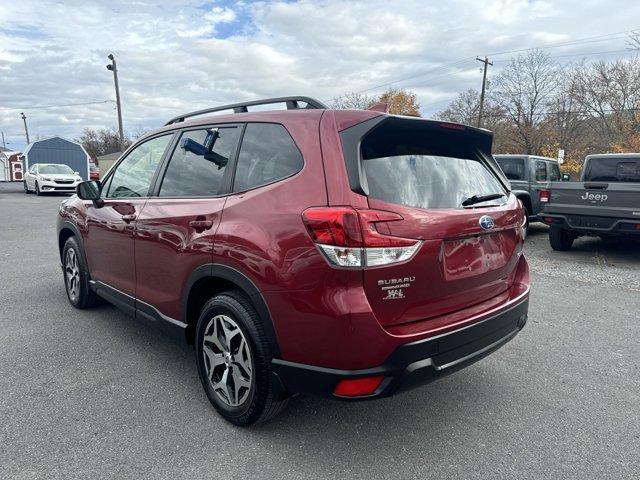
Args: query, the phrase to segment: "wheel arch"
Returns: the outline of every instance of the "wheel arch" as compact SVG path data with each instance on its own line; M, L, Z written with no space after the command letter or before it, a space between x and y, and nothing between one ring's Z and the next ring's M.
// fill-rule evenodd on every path
M183 322L187 324L185 335L188 344L193 344L195 336L195 329L202 306L215 295L230 290L238 290L244 294L257 312L270 345L274 358L280 358L280 350L275 330L268 307L261 293L252 281L241 272L229 266L218 264L206 264L199 267L190 275L183 293Z
M517 198L522 201L523 204L529 213L530 216L535 214L534 213L532 207L532 202L531 197L529 193L525 191L512 191L516 197Z
M77 228L73 223L67 221L63 221L60 225L58 233L58 243L60 260L62 263L63 259L62 257L64 246L67 240L71 237L76 237L78 244L80 248L84 263L88 269L88 265L84 249L83 240Z

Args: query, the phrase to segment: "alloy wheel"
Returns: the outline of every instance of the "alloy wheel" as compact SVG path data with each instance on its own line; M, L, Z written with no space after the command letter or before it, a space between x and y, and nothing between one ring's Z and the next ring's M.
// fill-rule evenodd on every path
M67 288L70 299L74 302L79 298L80 286L80 276L79 265L77 255L73 248L69 248L66 253L65 266L65 271L67 282Z
M237 407L243 404L249 396L253 379L253 370L251 354L247 339L238 325L230 316L220 314L213 317L209 322L204 332L202 349L207 377L214 393L225 404L232 407Z

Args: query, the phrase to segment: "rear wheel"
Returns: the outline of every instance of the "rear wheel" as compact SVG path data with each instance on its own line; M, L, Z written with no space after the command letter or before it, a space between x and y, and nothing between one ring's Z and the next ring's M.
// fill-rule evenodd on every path
M196 361L199 375L207 396L214 407L223 418L233 424L240 426L248 426L268 420L277 414L286 406L287 400L279 398L279 392L270 369L272 354L258 315L250 303L240 292L230 291L216 296L206 303L201 312L196 329Z
M88 271L83 259L79 245L75 237L70 237L65 243L62 257L63 261L64 279L67 296L70 303L76 308L81 309L91 307L97 303L98 297L89 287L89 278Z
M560 251L566 251L570 250L575 239L575 237L567 230L556 227L551 227L549 231L549 242L553 250Z

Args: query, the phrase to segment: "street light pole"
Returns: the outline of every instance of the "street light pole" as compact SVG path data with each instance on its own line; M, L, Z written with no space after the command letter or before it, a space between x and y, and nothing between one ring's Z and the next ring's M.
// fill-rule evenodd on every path
M21 117L23 120L27 145L30 143L29 135L28 130L26 119L26 115L22 112L21 113Z
M113 54L109 54L108 57L112 63L106 66L107 69L113 72L115 88L116 98L116 102L118 119L118 123L120 143L120 149L124 151L124 138L122 117L120 96L119 87L117 68L116 62Z

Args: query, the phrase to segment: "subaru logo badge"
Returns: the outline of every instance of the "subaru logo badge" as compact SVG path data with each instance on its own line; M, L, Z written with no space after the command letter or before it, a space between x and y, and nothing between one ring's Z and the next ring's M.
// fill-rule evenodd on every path
M489 230L493 228L495 225L493 218L487 215L483 215L479 220L479 223L481 227L485 230Z

